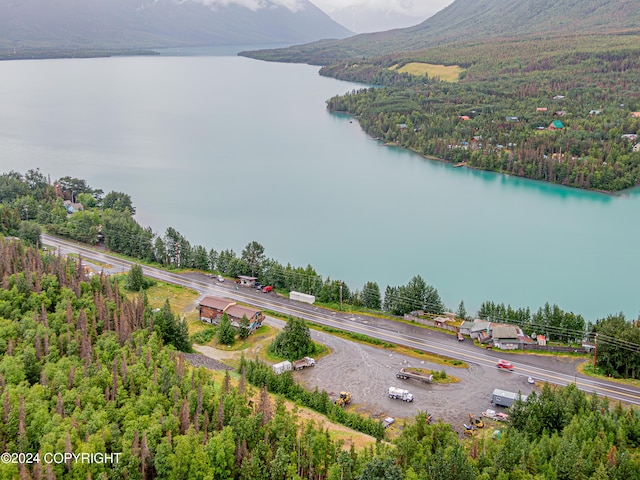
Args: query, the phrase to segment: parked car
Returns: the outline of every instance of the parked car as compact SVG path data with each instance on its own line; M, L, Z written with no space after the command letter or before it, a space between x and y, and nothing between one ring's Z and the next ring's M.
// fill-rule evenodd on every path
M254 287L259 290L262 290L264 286L260 283L256 283Z
M513 371L513 366L511 362L501 359L500 359L497 364L497 366L499 369L503 369L511 371L512 369Z
M217 275L217 280L220 282L224 282L225 280L223 276L219 275Z
M268 293L272 291L273 289L273 287L271 286L266 286L262 288L262 290L264 293Z
M458 341L464 341L464 339L463 335L459 332L458 331L457 336Z

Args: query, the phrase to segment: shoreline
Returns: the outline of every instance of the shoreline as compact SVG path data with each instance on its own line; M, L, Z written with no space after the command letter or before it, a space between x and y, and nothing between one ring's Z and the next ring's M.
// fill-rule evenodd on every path
M457 164L442 158L424 154L410 147L403 146L394 142L383 142L379 146L398 148L414 153L425 159L451 165L454 168L464 167L478 171L493 173L515 178L523 179L534 182L562 187L584 192L592 192L606 195L607 196L620 198L625 196L625 192L636 189L640 189L640 185L626 188L616 192L598 189L587 189L559 183L546 181L512 174L500 171L488 170L483 169L470 165L466 162L462 165ZM382 142L380 138L369 136L375 141Z

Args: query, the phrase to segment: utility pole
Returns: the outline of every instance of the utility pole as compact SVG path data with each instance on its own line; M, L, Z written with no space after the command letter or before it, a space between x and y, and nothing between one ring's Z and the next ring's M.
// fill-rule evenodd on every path
M342 311L342 292L343 286L341 281L339 289L340 293L340 311Z
M596 333L594 342L595 344L594 348L593 365L594 371L596 367L597 348L598 333Z

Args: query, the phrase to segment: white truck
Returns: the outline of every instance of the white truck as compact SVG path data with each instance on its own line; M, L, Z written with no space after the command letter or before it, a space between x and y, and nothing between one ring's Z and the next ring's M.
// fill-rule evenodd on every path
M413 394L407 390L394 387L388 387L388 394L389 398L395 399L399 399L403 400L407 402L413 402Z
M283 361L272 366L273 372L276 374L281 374L287 371L291 371L293 367L291 362L289 361Z
M315 362L314 358L308 357L305 356L304 358L297 360L292 363L294 371L295 370L301 370L305 368L306 367L311 367L315 366Z

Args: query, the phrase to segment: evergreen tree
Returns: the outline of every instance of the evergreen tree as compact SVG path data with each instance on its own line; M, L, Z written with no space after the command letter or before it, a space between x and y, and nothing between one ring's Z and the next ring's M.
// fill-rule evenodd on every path
M361 298L363 306L370 309L376 310L380 310L382 305L381 300L381 295L379 285L375 282L367 282L364 286L362 292Z
M229 317L225 312L221 319L218 328L217 337L219 344L232 345L235 341L235 337L236 333L235 329L232 325Z
M161 337L165 344L171 344L177 349L181 351L187 352L191 351L191 344L188 333L188 327L184 319L180 321L172 312L167 298L164 305L154 316L154 329Z
M289 317L286 325L283 331L279 333L269 347L270 351L275 354L293 361L301 358L305 356L313 354L315 347L311 339L310 331L304 320L294 317Z
M126 286L128 290L135 291L139 291L145 288L145 282L142 267L138 264L131 265L132 266L127 274Z

